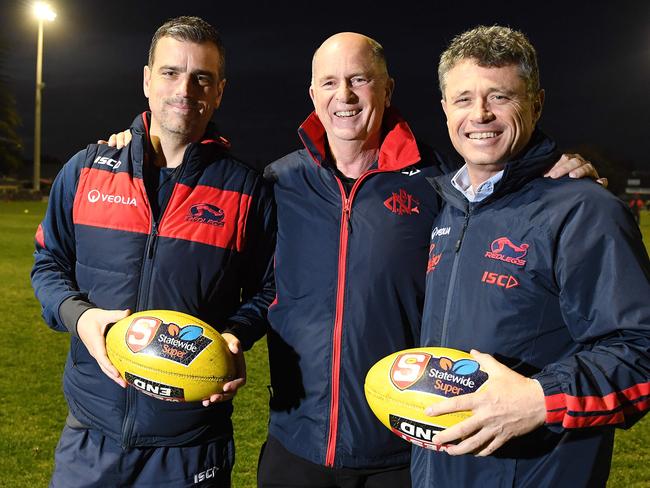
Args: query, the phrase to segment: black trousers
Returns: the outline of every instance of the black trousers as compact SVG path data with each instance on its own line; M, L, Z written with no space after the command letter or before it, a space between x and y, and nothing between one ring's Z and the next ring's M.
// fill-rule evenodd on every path
M291 453L284 448L277 439L269 436L261 451L258 466L258 488L407 488L411 488L409 465L405 465L387 468L366 469L348 468L330 468L313 463Z

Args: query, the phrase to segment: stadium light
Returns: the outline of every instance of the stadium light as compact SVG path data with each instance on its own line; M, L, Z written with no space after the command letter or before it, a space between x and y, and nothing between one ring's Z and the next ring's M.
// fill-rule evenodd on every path
M42 79L43 36L43 25L45 20L52 21L56 18L56 14L48 4L41 2L34 3L33 11L38 21L37 59L36 64L35 108L34 143L33 191L40 191L41 148L41 118L42 90L43 86Z

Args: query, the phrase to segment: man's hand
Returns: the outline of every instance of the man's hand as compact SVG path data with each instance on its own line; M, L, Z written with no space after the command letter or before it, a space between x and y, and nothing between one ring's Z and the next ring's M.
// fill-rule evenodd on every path
M112 134L109 138L108 141L104 140L98 140L96 144L106 144L112 147L116 147L117 149L121 149L130 143L132 136L130 130L126 130L116 134Z
M233 335L229 333L225 333L221 335L226 341L230 350L234 357L236 372L236 378L233 380L224 384L222 393L213 394L208 398L203 400L203 406L209 406L210 403L231 400L234 396L239 388L243 387L246 383L246 365L243 351L239 340Z
M546 177L559 178L568 174L570 178L582 178L587 177L593 179L607 189L608 183L607 178L601 178L593 165L579 154L563 154L553 167L544 175Z
M488 456L513 437L523 435L543 425L546 417L546 410L543 390L540 384L535 380L522 376L496 360L491 355L472 350L471 354L479 363L481 367L489 376L483 391L450 398L429 406L425 411L426 415L435 416L460 411L472 411L471 417L439 433L432 438L433 444L444 445L454 441L460 441L459 445L446 445L447 454L454 455L473 453L478 456Z
M107 356L105 338L105 333L108 325L116 322L128 316L131 312L128 310L106 310L97 308L93 308L85 311L79 318L77 324L77 333L89 352L95 359L103 372L111 379L124 388L128 385L120 375Z

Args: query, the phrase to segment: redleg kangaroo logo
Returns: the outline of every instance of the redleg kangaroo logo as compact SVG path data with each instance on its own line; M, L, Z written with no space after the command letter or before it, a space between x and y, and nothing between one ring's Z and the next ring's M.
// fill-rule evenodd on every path
M525 266L526 262L524 258L527 254L529 248L529 244L525 243L518 244L514 242L507 237L499 237L492 242L490 246L490 251L485 252L485 257L521 266Z
M419 201L414 197L401 188L398 193L393 192L391 196L384 201L384 206L392 212L398 215L404 215L419 214Z
M202 223L215 226L222 227L224 223L225 214L223 210L214 205L206 203L198 203L200 204L195 204L190 207L186 220L193 222Z

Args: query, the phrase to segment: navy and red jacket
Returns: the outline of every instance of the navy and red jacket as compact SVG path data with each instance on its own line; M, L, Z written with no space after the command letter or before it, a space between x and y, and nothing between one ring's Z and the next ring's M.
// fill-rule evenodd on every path
M384 136L377 163L355 181L348 196L327 155L325 130L315 114L309 116L298 131L305 148L292 153L268 166L264 175L275 181L274 193L278 210L278 240L275 254L277 301L270 307L268 340L272 390L269 432L289 451L314 463L330 467L367 468L408 464L409 446L391 434L372 413L365 399L363 387L366 373L375 362L394 351L413 346L419 335L429 234L433 220L439 210L439 201L425 178L443 174L435 161L425 158L406 122L391 110L384 117Z
M143 180L143 168L149 157L148 112L136 118L131 128L134 140L121 150L102 145L91 145L74 156L63 168L54 182L46 215L37 232L32 282L46 322L52 329L64 331L71 327L62 316L62 308L75 299L103 309L129 309L134 312L150 309L170 309L191 314L205 321L221 332L228 330L240 339L244 348L249 348L266 331L266 311L275 294L272 273L272 257L275 241L275 212L270 189L261 176L229 155L226 142L209 128L203 140L187 147L171 194L158 219L153 219ZM125 446L174 446L200 442L231 434L231 402L213 404L206 408L200 402L174 403L151 398L130 387L122 389L105 375L79 338L73 332L64 374L64 391L72 416L82 424L98 430Z
M446 203L436 222L431 242L421 340L422 346L443 346L468 351L473 348L488 353L524 376L536 378L543 386L547 410L546 425L524 436L512 439L490 457L453 456L414 447L412 467L413 486L421 487L604 486L609 472L615 426L629 427L650 408L650 263L637 225L623 202L591 180L542 178L543 173L558 159L554 143L537 131L523 156L506 164L502 180L495 187L493 194L481 202L471 203L450 184L451 176L436 178L433 184Z

